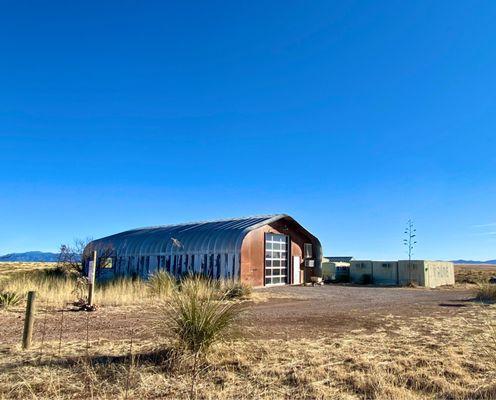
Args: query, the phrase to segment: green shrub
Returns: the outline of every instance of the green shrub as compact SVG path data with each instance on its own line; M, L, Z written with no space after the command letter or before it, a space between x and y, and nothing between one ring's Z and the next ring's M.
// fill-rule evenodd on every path
M151 275L147 283L148 289L150 293L154 296L162 297L163 296L169 296L176 287L176 282L174 278L168 273L164 271L159 271Z
M496 300L496 284L482 284L481 286L480 284L476 294L476 298L478 301L489 302L495 302Z
M174 292L161 309L165 331L172 334L181 348L197 355L206 353L214 343L224 340L228 335L241 311L239 303L228 302L225 297L219 298L218 291L211 281L197 277L185 278L181 283L181 290Z
M14 292L2 292L4 293L0 293L0 308L7 309L12 306L19 304L21 300L21 296L18 294Z

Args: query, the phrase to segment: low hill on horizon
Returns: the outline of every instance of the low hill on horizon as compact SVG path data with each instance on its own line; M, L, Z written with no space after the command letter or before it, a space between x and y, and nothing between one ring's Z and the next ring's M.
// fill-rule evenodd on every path
M455 264L479 264L496 265L496 259L492 260L483 261L471 260L457 260L451 261Z
M0 262L57 262L59 258L59 254L57 253L36 251L27 251L29 252L17 253L12 253L0 256Z

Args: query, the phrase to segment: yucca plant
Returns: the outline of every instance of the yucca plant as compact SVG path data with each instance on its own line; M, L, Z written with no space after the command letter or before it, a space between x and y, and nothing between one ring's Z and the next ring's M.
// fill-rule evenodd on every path
M168 273L164 271L159 271L151 275L147 283L148 289L151 295L159 297L166 296L170 295L176 287L176 283L175 279Z
M241 311L239 303L228 302L225 297L219 298L218 293L213 287L208 289L204 286L190 286L185 290L174 292L163 308L165 315L165 323L168 329L175 337L180 347L194 354L206 354L213 344L226 338L230 330Z
M2 308L6 310L12 306L19 304L21 300L21 296L18 294L14 292L2 292L4 293L0 293L0 308Z
M185 351L189 352L194 356L190 397L193 397L196 378L197 365L200 357L204 357L212 346L216 343L225 340L228 336L235 322L242 310L239 303L228 302L224 296L219 297L219 292L211 281L198 277L191 277L183 280L180 290L175 291L170 298L165 302L161 310L166 332L171 333L176 340L179 347Z

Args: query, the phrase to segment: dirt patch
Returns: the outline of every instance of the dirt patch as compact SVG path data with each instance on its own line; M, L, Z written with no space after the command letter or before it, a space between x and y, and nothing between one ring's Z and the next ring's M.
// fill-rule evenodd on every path
M474 296L473 291L461 288L438 289L378 287L372 286L328 285L316 287L282 287L259 290L262 292L270 290L280 296L287 294L288 298L274 300L252 306L245 320L256 337L273 338L281 337L292 338L310 338L330 336L352 331L374 331L381 328L391 316L406 319L429 315L447 317L460 314L464 312L459 305L469 305Z

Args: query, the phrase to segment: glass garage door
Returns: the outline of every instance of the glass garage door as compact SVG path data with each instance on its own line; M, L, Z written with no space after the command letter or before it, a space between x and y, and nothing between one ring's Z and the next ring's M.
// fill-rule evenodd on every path
M266 234L265 239L265 247L266 251L265 256L265 285L286 284L288 277L288 236L279 234Z

